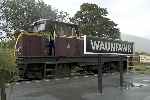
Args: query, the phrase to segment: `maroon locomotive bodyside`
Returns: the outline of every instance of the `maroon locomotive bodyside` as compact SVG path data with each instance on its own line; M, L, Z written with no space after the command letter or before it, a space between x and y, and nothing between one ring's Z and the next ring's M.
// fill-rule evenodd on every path
M56 38L55 42L56 48L55 49L56 53L55 51L56 54L54 55L59 56L69 57L80 56L81 54L81 44L80 46L81 41L79 39L75 38L63 37L58 37L60 38Z
M16 52L17 56L52 56L56 55L54 56L58 57L62 56L63 57L68 57L83 56L83 47L84 47L83 45L84 41L83 43L83 38L77 39L79 38L73 37L56 37L54 41L55 48L53 48L51 49L56 51L51 53L55 53L56 54L49 55L50 50L48 44L49 46L49 40L46 38L42 36L32 35L23 35L17 43L16 46L16 50L17 48Z
M22 35L21 37L16 44L16 55L19 56L47 56L48 54L48 49L47 49L46 45L48 45L47 41L44 37L40 36L32 35Z

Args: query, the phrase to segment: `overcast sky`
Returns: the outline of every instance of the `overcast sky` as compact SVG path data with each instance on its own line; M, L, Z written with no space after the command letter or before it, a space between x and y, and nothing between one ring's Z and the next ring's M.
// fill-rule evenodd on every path
M124 33L138 36L148 38L150 39L150 11L150 0L44 0L45 2L46 3L52 5L53 9L54 8L68 12L72 17L78 9L79 10L81 4L84 3L93 3L97 4L101 7L107 8L107 9L109 13L109 18L111 18L114 22L118 24L118 26L120 29L122 33Z

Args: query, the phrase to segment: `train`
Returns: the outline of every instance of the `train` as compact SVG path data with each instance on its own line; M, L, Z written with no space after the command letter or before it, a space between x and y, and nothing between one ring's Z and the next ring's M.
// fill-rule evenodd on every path
M78 26L74 24L70 24L61 22L53 21L47 19L43 19L35 22L31 25L27 31L22 31L17 32L14 34L16 38L16 43L15 45L16 51L15 53L17 57L17 66L19 70L19 75L21 78L38 79L49 78L64 77L68 77L74 75L91 74L95 74L97 73L98 65L98 57L99 56L95 55L84 54L84 45L83 34L79 32ZM118 56L119 55L104 55L103 60L103 72L110 72L119 71L119 64L120 60ZM123 66L125 72L127 69L127 65L128 61L126 56L124 56L122 60L124 67Z

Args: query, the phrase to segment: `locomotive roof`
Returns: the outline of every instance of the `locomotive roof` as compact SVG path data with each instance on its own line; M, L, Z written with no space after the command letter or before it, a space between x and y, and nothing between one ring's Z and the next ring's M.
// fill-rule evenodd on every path
M31 24L31 26L33 26L39 23L43 23L43 22L56 24L69 26L73 27L77 27L78 25L70 23L61 22L57 21L53 21L49 19L41 19L37 21L36 21Z

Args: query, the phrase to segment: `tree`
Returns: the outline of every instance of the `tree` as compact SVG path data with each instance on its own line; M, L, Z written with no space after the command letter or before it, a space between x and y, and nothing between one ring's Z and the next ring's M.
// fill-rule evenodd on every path
M41 0L1 0L0 7L0 20L3 20L0 25L2 30L6 31L19 29L26 30L32 22L36 21L42 18L43 19L47 19L56 20L56 11L52 10L51 6L46 4ZM4 30L5 29L7 30Z
M68 23L70 20L69 14L68 13L63 11L58 11L57 9L57 14L56 21Z
M14 81L16 74L16 62L15 64L16 60L15 62L16 59L13 52L15 52L11 49L8 49L0 48L0 81L1 95L1 100L6 100L6 95L5 88L6 88L5 84L10 82Z
M9 38L4 37L1 39L0 37L0 48L11 49L13 49L16 42L16 41L13 37L9 37Z
M111 19L107 18L108 13L106 9L104 8L100 8L98 5L94 4L84 3L80 6L80 10L76 12L76 13L72 19L71 18L71 22L75 23L75 24L79 25L80 31L82 34L96 36L106 38L120 39L120 32L118 28L117 29L117 24L114 23Z

